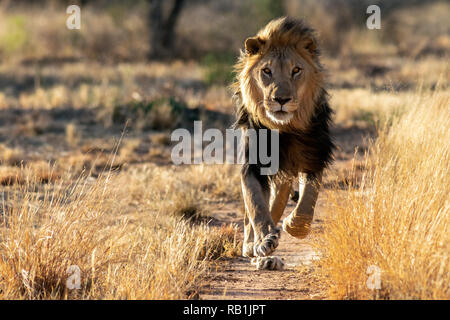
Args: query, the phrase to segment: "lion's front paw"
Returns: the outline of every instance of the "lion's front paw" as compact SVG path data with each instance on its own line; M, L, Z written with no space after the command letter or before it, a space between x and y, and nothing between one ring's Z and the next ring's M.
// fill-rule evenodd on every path
M257 270L283 270L284 268L284 263L283 259L275 256L270 256L266 257L257 257L253 258L252 257L251 264L256 266Z
M252 242L248 242L243 244L243 248L242 255L245 257L254 257L254 243Z
M254 256L258 256L262 257L270 255L278 246L280 235L280 231L277 227L273 231L268 234L254 246Z

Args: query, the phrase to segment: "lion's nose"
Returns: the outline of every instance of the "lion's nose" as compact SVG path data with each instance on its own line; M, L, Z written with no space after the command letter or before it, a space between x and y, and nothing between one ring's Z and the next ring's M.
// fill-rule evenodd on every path
M275 100L276 101L282 106L286 103L290 101L292 99L290 98L285 98L279 97L275 97L274 101Z

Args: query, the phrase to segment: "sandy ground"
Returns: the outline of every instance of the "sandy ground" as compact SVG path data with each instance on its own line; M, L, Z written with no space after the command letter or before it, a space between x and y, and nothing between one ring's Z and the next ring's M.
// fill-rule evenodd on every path
M313 259L319 259L319 253L314 249L312 244L315 238L320 235L323 222L322 218L324 213L323 207L324 201L323 196L318 201L312 233L306 239L300 240L292 237L283 231L281 237L279 245L274 254L284 259L285 267L283 271L258 271L250 262L250 258L238 257L219 262L215 270L210 273L199 293L201 299L229 299L234 300L257 299L325 299L325 289L315 282L312 273L313 267L311 263ZM243 230L241 214L238 210L237 204L233 203L213 214L215 218L225 223L235 223L239 225L241 231ZM294 207L294 203L291 201L284 214L284 219ZM278 226L282 227L280 222Z

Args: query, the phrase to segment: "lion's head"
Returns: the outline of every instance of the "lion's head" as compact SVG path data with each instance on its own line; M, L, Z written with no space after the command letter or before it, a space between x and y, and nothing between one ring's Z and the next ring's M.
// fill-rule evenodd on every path
M270 22L254 37L245 40L245 52L241 52L240 58L235 67L237 74L237 80L234 86L236 91L240 93L242 101L242 106L254 120L271 129L278 129L282 131L294 131L306 129L314 112L316 100L323 87L324 77L318 57L319 53L314 35L314 31L301 20L284 17Z

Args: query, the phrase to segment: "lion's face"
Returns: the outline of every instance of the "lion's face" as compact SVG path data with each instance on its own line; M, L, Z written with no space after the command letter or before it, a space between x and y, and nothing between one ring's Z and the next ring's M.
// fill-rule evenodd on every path
M254 67L251 72L258 85L259 95L262 101L257 101L258 106L263 109L269 119L280 125L287 124L293 119L299 108L302 108L301 99L307 86L307 81L310 76L311 68L307 62L299 55L294 52L294 50L288 48L282 51L273 51L264 56Z
M278 129L284 131L294 131L306 129L315 109L315 101L323 86L323 74L318 58L318 51L312 30L300 21L284 18L271 22L254 37L248 38L245 42L245 50L236 66L238 74L238 86L241 93L244 105L253 119L272 129Z

